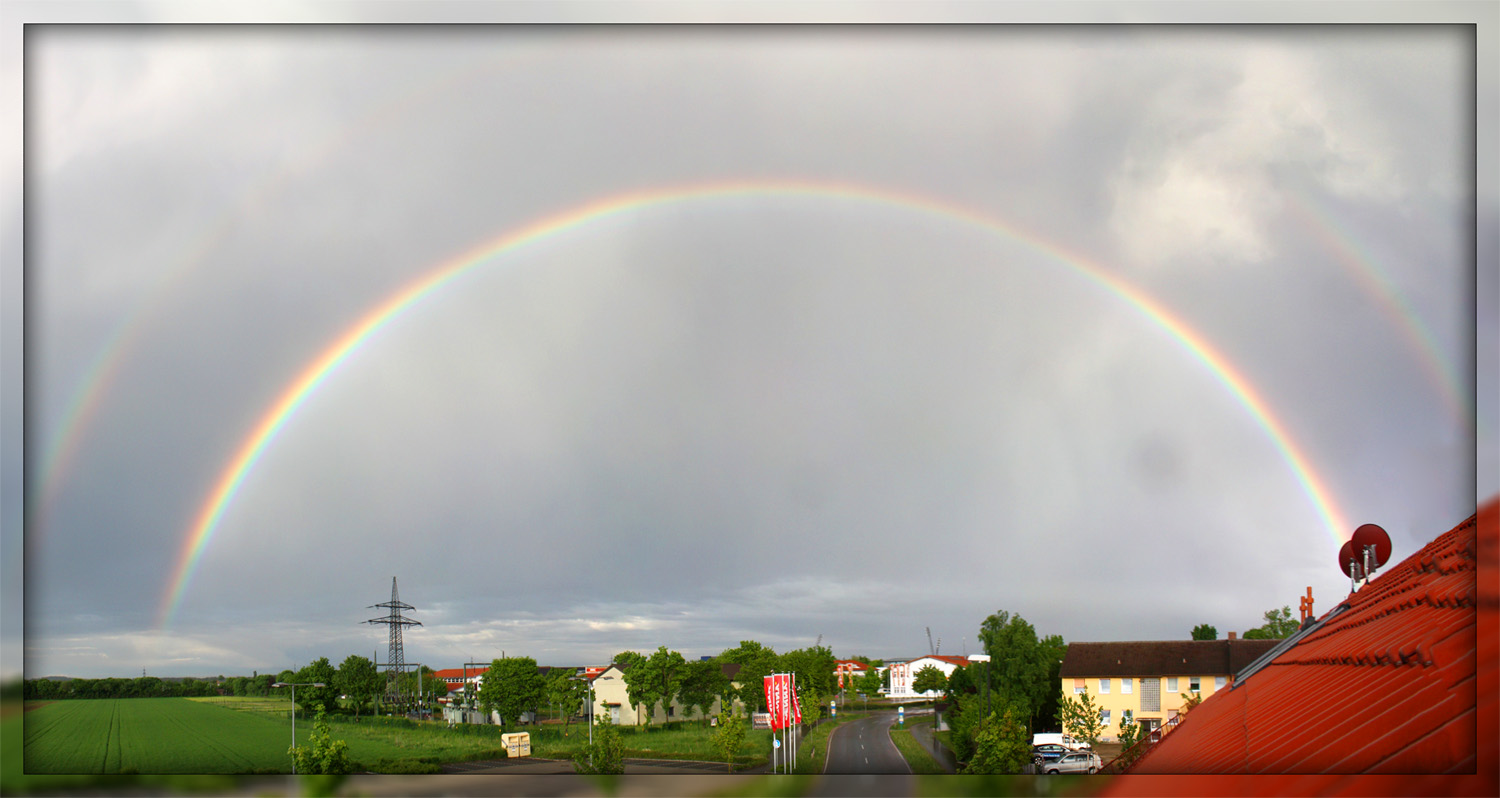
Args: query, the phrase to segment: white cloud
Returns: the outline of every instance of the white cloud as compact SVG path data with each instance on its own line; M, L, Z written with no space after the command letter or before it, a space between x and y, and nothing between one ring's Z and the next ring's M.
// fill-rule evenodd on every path
M1280 208L1278 173L1289 170L1342 195L1389 201L1403 192L1377 121L1356 112L1350 104L1333 105L1327 95L1338 88L1324 84L1316 56L1275 46L1258 46L1231 56L1192 52L1192 68L1165 77L1157 95L1147 100L1131 150L1112 178L1113 212L1109 223L1129 258L1139 266L1209 268L1216 264L1259 263L1278 251L1269 224Z

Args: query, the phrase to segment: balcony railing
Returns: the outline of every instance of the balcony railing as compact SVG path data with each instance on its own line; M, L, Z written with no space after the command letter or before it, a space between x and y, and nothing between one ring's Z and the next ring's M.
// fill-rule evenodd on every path
M1178 727L1182 721L1186 718L1188 713L1180 713L1171 717L1162 725L1151 730L1132 746L1124 750L1108 763L1101 768L1101 773L1116 774L1125 772L1168 733Z

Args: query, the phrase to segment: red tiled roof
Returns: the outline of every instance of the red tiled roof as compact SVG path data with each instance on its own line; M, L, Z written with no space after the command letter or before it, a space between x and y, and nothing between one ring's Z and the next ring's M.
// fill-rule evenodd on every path
M907 660L890 662L891 665L909 665L924 659L938 660L959 666L967 666L969 662L966 657L947 655L925 655Z
M1497 627L1497 552L1500 548L1500 501L1492 500L1473 517L1386 571L1321 619L1321 624L1261 669L1208 698L1106 790L1111 795L1197 794L1500 795L1500 738L1497 727L1497 662L1500 658L1500 631ZM1225 774L1214 777L1159 774Z
M1234 674L1279 644L1282 640L1246 639L1200 641L1188 640L1109 642L1086 642L1069 644L1059 672L1061 678L1128 676L1180 676Z
M465 669L461 668L450 668L446 669L441 669L433 672L436 678L463 678L465 675ZM472 677L479 675L488 670L488 666L482 667L471 667L467 669L467 676Z

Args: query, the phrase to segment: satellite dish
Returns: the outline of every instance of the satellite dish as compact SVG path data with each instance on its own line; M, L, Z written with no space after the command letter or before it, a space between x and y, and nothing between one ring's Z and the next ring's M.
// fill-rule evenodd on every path
M1354 568L1359 561L1354 552L1354 542L1351 540L1345 542L1341 548L1338 556L1340 567L1346 575L1352 579L1354 578Z
M1351 539L1356 552L1362 554L1367 546L1375 546L1375 562L1371 565L1375 568L1383 566L1389 558L1392 550L1390 538L1383 528L1374 524L1364 524L1356 529Z

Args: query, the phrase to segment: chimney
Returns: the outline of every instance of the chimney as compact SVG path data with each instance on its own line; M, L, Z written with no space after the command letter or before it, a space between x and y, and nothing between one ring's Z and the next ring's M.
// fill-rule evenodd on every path
M1236 632L1230 631L1228 634L1228 640L1236 640Z

